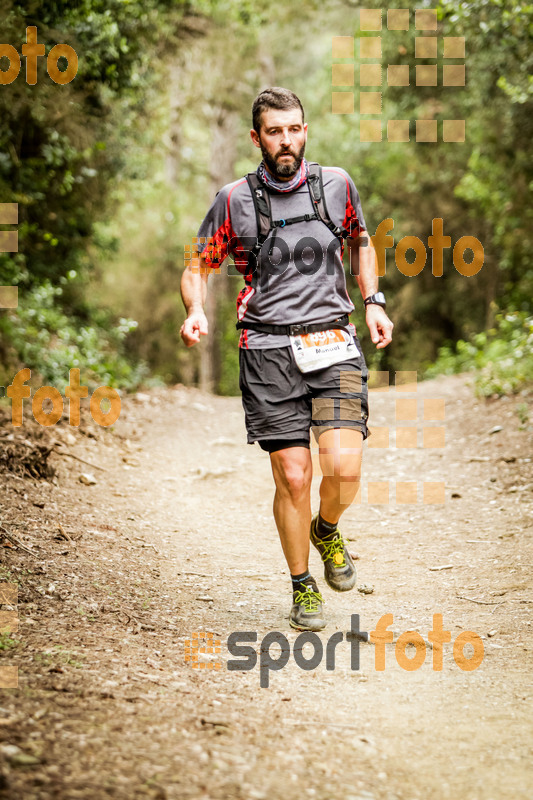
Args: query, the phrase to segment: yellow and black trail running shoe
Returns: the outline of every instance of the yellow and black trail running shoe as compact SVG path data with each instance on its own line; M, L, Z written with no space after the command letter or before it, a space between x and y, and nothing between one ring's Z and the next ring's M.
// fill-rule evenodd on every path
M333 590L341 592L351 590L356 584L357 577L355 567L352 559L346 548L338 527L330 534L323 538L318 537L316 530L318 513L312 519L310 531L310 540L319 552L324 564L324 576L327 583Z
M322 597L314 581L300 584L306 589L293 591L293 603L289 618L290 627L300 630L318 631L323 629L326 624L322 610Z

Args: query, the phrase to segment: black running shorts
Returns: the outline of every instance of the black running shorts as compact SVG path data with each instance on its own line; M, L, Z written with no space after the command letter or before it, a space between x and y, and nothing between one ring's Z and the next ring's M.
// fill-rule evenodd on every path
M291 347L264 349L239 349L240 380L248 443L265 440L290 440L297 439L309 442L311 428L316 439L324 430L340 427L352 427L361 431L365 440L368 435L368 390L367 386L368 372L359 341L355 338L360 355L351 359L312 372L302 373L296 365Z

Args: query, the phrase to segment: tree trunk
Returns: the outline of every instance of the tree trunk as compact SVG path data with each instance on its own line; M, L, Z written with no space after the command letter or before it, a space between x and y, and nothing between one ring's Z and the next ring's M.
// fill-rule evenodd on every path
M209 335L202 344L200 371L200 388L205 391L215 391L220 379L223 354L221 344L223 329L223 320L220 312L232 286L227 273L227 266L223 265L219 274L215 274L209 279L206 306L206 313L209 325ZM210 168L209 172L210 182L210 194L212 198L221 187L234 179L234 169L236 158L236 139L238 135L238 117L236 113L223 107L213 108L211 136Z
M170 187L177 188L180 162L181 126L181 114L184 103L183 80L184 71L179 63L174 63L169 66L168 75L170 118L169 128L164 141L167 149L165 161L166 179Z

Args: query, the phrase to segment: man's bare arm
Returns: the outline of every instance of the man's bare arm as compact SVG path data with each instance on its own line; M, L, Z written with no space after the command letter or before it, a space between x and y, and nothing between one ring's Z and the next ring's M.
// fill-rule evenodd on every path
M180 334L186 346L190 347L199 342L201 335L208 335L208 322L203 309L207 294L207 283L210 269L206 266L204 258L200 255L199 261L201 265L193 267L189 266L184 270L181 281L181 296L188 315L180 330Z
M363 231L357 239L347 239L350 255L350 264L351 272L356 278L363 300L378 291L377 259L372 242L367 233ZM372 341L378 349L384 348L391 342L392 336L393 324L382 307L374 304L369 304L366 308L366 322L370 332Z

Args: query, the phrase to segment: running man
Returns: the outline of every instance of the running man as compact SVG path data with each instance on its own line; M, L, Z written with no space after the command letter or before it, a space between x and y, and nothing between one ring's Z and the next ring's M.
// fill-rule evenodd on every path
M345 169L321 166L304 158L308 127L300 100L289 90L277 86L261 92L253 103L251 139L263 156L257 171L224 186L217 194L199 230L199 265L183 271L181 294L188 315L179 333L188 348L209 332L204 309L209 274L230 254L246 282L237 299L240 379L248 443L256 443L269 454L275 484L274 517L292 580L293 600L288 622L295 629L316 631L325 628L321 593L307 566L311 541L323 560L325 581L335 591L348 591L356 585L356 571L338 527L339 518L354 500L359 489L363 440L368 437L368 372L356 332L348 317L355 308L348 295L342 258L345 241L349 246L351 272L355 275L366 309L366 323L377 349L390 344L393 326L385 311L385 297L378 289L374 248L368 235L357 189ZM312 474L310 430L318 443L321 475L319 512L312 516L310 494Z

